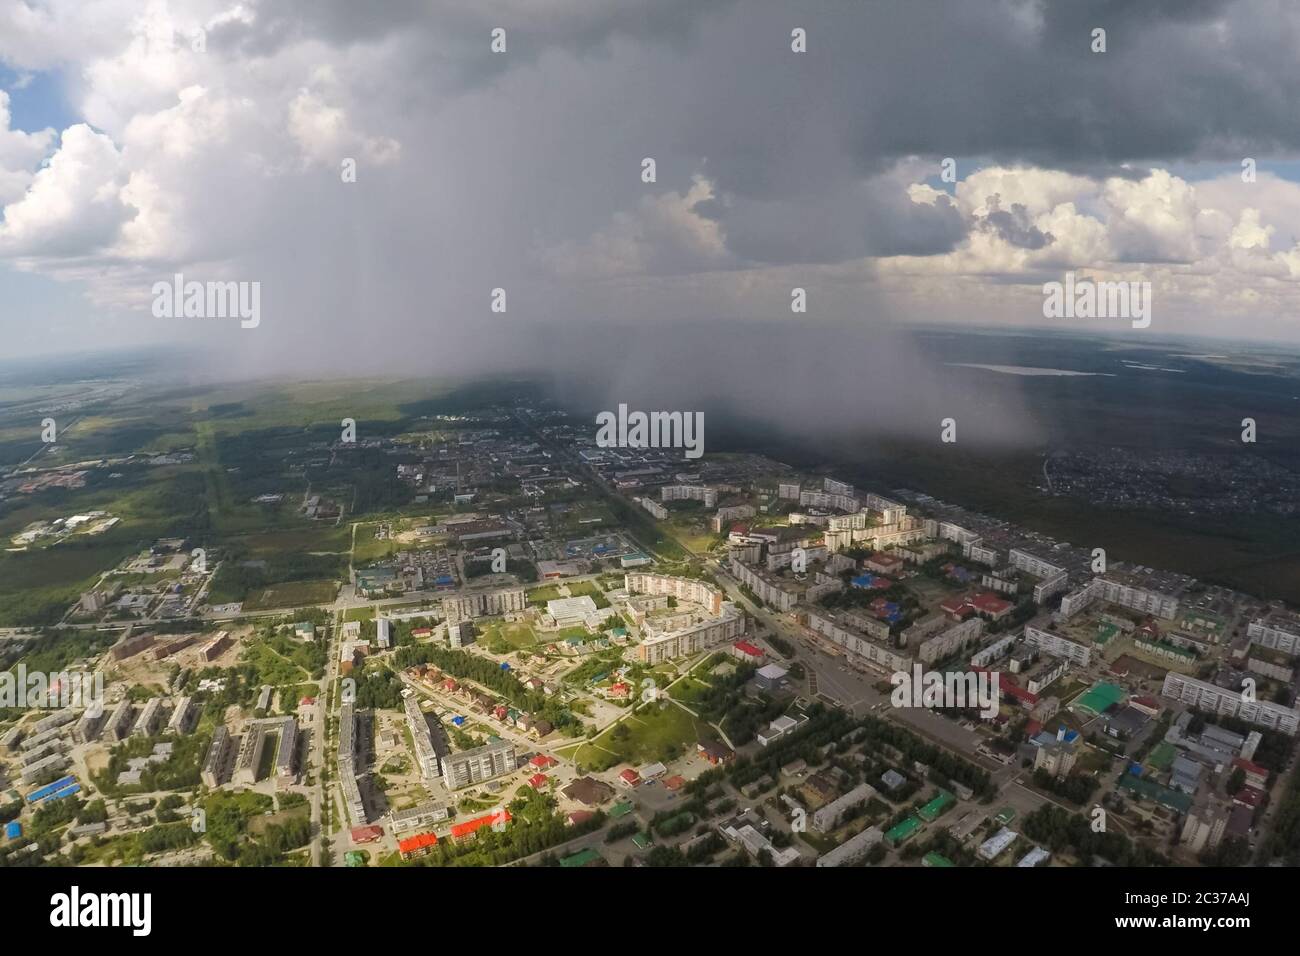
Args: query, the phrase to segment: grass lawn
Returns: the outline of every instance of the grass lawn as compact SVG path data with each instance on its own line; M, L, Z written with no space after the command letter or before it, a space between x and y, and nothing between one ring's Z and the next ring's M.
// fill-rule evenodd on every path
M301 682L310 675L295 663L284 657L268 646L259 642L249 642L245 647L240 658L241 663L251 664L257 669L258 681L262 684L269 684L276 686Z
M353 554L353 560L357 563L370 563L387 557L404 547L392 538L382 539L376 539L375 534L378 524L367 523L359 525L356 530L355 543ZM397 522L390 522L391 527Z
M669 759L693 747L701 736L716 733L704 722L698 720L681 708L669 703L659 707L644 708L610 728L592 741L580 746L575 759L586 770L603 770L623 762L638 764Z
M528 603L537 606L544 606L548 601L560 599L561 595L558 586L554 585L546 585L527 592L527 597Z
M359 607L349 609L345 612L343 621L366 621L374 619L375 615L375 607Z
M667 522L672 534L682 545L695 554L707 553L719 540L719 536L713 533L706 519L681 516L674 516Z
M338 591L338 582L331 580L309 581L289 582L273 585L253 593L243 603L243 611L261 610L316 604L325 604L334 601Z
M693 707L709 686L703 682L692 677L686 677L673 685L669 692L671 697Z
M1100 772L1105 773L1110 771L1114 758L1103 750L1089 746L1080 748L1078 764L1079 769L1084 772Z
M515 648L519 649L532 646L537 643L537 635L527 623L512 623L498 622L485 627L482 636L482 642L490 646L494 641L503 641Z

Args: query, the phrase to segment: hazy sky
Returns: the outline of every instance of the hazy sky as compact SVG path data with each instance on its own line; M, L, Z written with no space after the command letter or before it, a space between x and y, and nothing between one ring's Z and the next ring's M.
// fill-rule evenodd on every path
M635 323L639 349L655 351L654 323L717 323L719 335L736 336L742 320L855 327L914 322L1044 325L1042 283L1070 271L1153 283L1152 332L1300 340L1300 6L1290 0L831 2L668 0L242 0L0 0L0 328L9 355L157 342L200 347L233 369L273 371L329 364L346 369L461 369L534 349L553 354L552 330ZM152 284L179 272L187 279L260 282L261 325L248 330L232 319L154 318ZM808 313L791 313L791 288L807 289ZM1078 326L1122 333L1125 321L1083 320ZM507 289L507 312L489 310L495 287ZM939 177L946 156L956 160L956 184ZM657 182L642 182L643 158L655 159ZM807 52L791 51L794 29L806 30ZM1094 28L1106 30L1106 52L1092 52ZM1243 183L1242 159L1256 161L1256 181ZM495 27L505 29L505 53L491 51ZM344 161L356 161L356 183L343 182ZM580 354L582 335L560 339Z

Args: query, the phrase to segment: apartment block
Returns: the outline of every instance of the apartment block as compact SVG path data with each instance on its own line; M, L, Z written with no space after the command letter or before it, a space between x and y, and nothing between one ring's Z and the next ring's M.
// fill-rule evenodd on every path
M496 616L524 610L527 605L524 587L479 592L472 594L443 598L442 603L442 611L449 624L485 616Z
M444 782L448 789L452 790L478 783L512 772L517 768L514 746L505 740L449 755L442 760L442 773Z
M1300 728L1300 711L1274 703L1256 700L1250 701L1244 700L1242 693L1170 671L1166 675L1161 694L1168 698L1182 701L1203 710L1234 716L1263 727L1276 730L1294 736Z

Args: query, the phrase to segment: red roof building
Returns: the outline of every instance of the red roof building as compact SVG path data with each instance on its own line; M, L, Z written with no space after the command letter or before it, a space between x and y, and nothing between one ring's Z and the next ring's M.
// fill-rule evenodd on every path
M1242 770L1246 776L1246 784L1262 791L1267 789L1267 785L1269 770L1242 757L1234 758L1233 766Z
M476 835L479 830L485 826L491 826L498 823L510 823L512 818L508 810L503 809L496 812L487 814L472 820L453 825L450 832L451 838L458 841Z
M624 698L630 696L630 686L624 682L618 682L610 686L608 692L609 696L617 698Z
M541 771L546 770L558 764L557 760L549 755L537 754L529 762L530 765Z
M432 636L432 630L426 627L414 628L411 633L413 638L426 638Z
M352 829L350 835L353 843L364 843L373 842L381 838L384 832L382 827L374 825L356 827Z
M403 859L409 859L414 856L427 854L438 842L437 836L432 833L421 833L399 842L398 847L399 852Z
M586 822L594 816L594 812L585 810L579 810L573 812L568 815L568 822L572 825L576 826Z
M963 619L975 613L974 608L966 596L954 595L939 603L939 608L953 618Z
M864 569L882 574L890 574L899 570L905 563L903 559L894 555L882 552L875 552L862 561L862 565Z
M1253 809L1259 807L1264 800L1265 795L1264 791L1251 786L1244 786L1233 797L1234 802Z
M734 757L734 753L731 749L720 742L712 740L704 740L697 743L697 752L712 765L730 762Z
M534 790L540 790L545 786L549 779L546 774L538 773L529 778L528 783Z
M629 768L622 771L619 775L624 784L630 787L635 787L641 783L641 779L639 775L634 769Z
M1028 691L1016 684L1007 672L999 672L999 692L1008 696L1025 706L1031 707L1039 701L1039 696ZM986 668L975 667L971 669L978 673L993 673Z
M1010 614L1015 605L989 592L982 592L978 594L954 596L944 600L939 605L941 609L955 619L963 620L977 613L984 615L996 621Z
M1014 609L1014 605L991 592L982 592L972 597L972 603L978 612L988 616L995 620L999 620L1008 614Z
M664 780L664 787L670 791L676 791L682 787L686 782L683 776L675 775Z
M1159 702L1152 697L1144 695L1136 697L1130 698L1129 702L1130 706L1152 717L1158 716L1161 708Z
M762 649L747 641L740 640L733 643L733 650L734 656L756 662L761 662L766 656Z

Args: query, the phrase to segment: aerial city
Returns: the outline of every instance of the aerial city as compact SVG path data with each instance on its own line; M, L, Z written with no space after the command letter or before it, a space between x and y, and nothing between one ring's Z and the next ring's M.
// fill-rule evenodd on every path
M1300 117L1299 8L1267 0L1148 3L975 0L933 3L625 2L357 4L343 0L8 0L0 12L0 867L27 871L37 923L166 936L187 900L246 870L248 891L316 901L357 877L374 893L420 893L433 870L548 870L577 887L601 870L745 870L760 895L782 884L899 895L900 913L959 886L997 901L995 884L938 870L992 869L1048 896L1087 877L1099 928L1247 929L1280 873L1300 863ZM255 882L291 869L305 882Z

